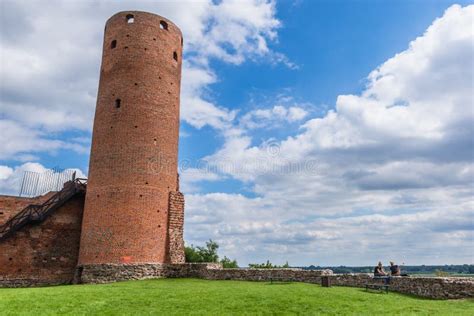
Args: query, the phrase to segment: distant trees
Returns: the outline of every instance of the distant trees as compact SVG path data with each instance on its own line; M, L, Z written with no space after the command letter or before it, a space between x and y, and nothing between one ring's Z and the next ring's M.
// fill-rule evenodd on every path
M474 265L465 264L463 265L436 265L430 266L426 265L414 266L408 266L402 265L401 267L402 273L406 273L410 275L436 275L440 273L436 271L442 272L441 274L447 273L449 275L469 276L474 274ZM369 273L373 272L373 267L371 266L350 267L344 266L316 266L312 265L307 267L303 267L301 268L309 270L330 269L335 273Z
M202 246L198 246L194 247L193 245L185 247L185 258L186 262L195 263L203 262L208 262L215 263L220 262L224 268L238 268L238 264L236 260L232 260L226 257L219 261L218 251L219 245L214 241L209 239L204 247Z
M448 272L446 272L439 269L436 269L435 271L435 275L438 277L447 277L451 274Z
M249 264L249 268L260 269L264 269L281 268L290 268L290 267L287 261L284 265L279 266L273 264L268 260L267 259L266 263L257 264L253 263Z

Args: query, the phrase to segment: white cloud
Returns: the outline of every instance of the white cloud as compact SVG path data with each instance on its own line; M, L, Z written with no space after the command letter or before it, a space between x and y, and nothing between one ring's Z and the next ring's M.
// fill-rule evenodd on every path
M276 31L280 24L275 17L275 5L273 1L252 0L240 1L229 0L217 2L210 1L166 2L133 1L109 2L66 2L62 1L34 2L4 0L1 4L3 12L8 12L1 20L2 33L0 40L1 59L0 76L1 83L0 100L2 120L16 124L15 145L0 154L0 159L17 159L20 153L27 154L61 149L65 144L75 142L62 132L78 131L89 137L92 124L97 90L104 23L115 12L132 8L157 13L167 17L179 25L184 35L185 62L183 69L182 106L182 119L197 129L207 125L224 130L234 118L236 114L225 107L214 103L208 92L208 86L218 80L210 64L210 59L218 59L228 63L239 64L249 59L278 55L268 48L268 41L276 40ZM291 64L288 60L280 56L276 62ZM30 141L33 137L43 145L35 146L36 141ZM51 132L60 133L51 138ZM76 143L68 146L77 147Z
M180 190L189 193L193 192L200 191L200 186L196 184L203 181L216 181L223 180L223 176L222 176L204 168L188 168L183 165L179 170L180 180ZM180 164L185 164L182 160Z
M198 240L201 230L210 232L214 238L224 244L223 253L232 255L244 262L270 260L282 263L287 260L307 264L370 264L384 258L415 264L428 263L473 263L474 204L473 200L474 120L473 79L473 32L474 6L461 7L456 5L450 8L404 51L389 59L369 75L367 86L360 95L340 95L336 102L336 108L323 117L311 119L302 124L300 133L282 140L269 139L256 146L246 130L254 128L257 120L264 120L288 113L286 108L276 107L253 112L244 117L248 122L242 132L226 138L224 145L205 159L223 174L253 185L253 190L260 198L245 198L239 195L222 196L211 194L188 197L188 211L193 214L188 221L189 240ZM198 225L192 218L202 218ZM200 208L203 202L207 206L205 211Z
M255 109L249 111L237 117L237 122L233 128L240 131L233 135L226 134L228 136L239 136L256 129L278 129L289 124L297 123L307 117L314 106L309 103L295 101L296 99L288 94L292 91L290 89L286 89L282 92L274 96L266 96L259 94L251 97L250 104L254 106Z
M2 18L0 70L2 126L0 159L31 160L37 152L53 152L67 147L81 154L88 151L82 136L65 139L62 132L76 130L89 134L95 103L103 25L105 20L115 12L131 8L159 13L177 23L183 31L186 58L183 66L182 119L198 129L207 125L219 130L226 140L222 148L206 158L208 166L219 173L191 169L183 174L183 190L195 193L186 195L186 241L197 244L211 238L218 240L225 255L238 258L241 264L269 259L276 263L323 264L370 264L384 258L411 263L473 263L473 147L474 105L472 93L473 37L472 23L474 7L452 6L403 52L386 61L369 75L367 86L360 95L342 95L337 98L335 110L320 118L307 119L312 114L304 105L282 102L259 108L241 116L214 101L209 87L220 80L209 63L213 59L237 65L260 57L296 68L286 57L269 49L269 42L275 41L280 23L275 16L274 1L233 1L217 2L205 1L180 3L164 2L108 2L106 7L99 2L25 2L1 1L2 12L10 12ZM199 181L220 181L224 176L247 182L258 197L252 198L237 194L197 194ZM14 168L0 165L0 192L14 194L23 170L44 170L43 165L30 163ZM286 127L287 123L300 124L300 132L283 140L268 138L255 147L251 130L257 128Z
M51 169L44 167L41 163L36 163L28 162L14 168L11 168L7 166L0 165L0 193L8 195L18 195L20 192L21 185L25 172L31 172L39 174L51 173L56 172ZM40 189L49 185L40 179L47 179L45 178L38 177L38 181L35 185L36 188ZM78 169L67 169L70 170L76 171L76 177L81 178L85 177L84 173Z
M35 152L47 151L52 152L65 149L74 151L75 153L84 154L89 152L88 146L74 141L67 142L56 139L54 134L48 133L40 129L29 128L14 121L0 119L0 129L3 133L0 133L0 143L2 144L2 148L0 152L0 159L10 159L15 158L18 160L22 161L35 159L35 157L26 153L34 151Z

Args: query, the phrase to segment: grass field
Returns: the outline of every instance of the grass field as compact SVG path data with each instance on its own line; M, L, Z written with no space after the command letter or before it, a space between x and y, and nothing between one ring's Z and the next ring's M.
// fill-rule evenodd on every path
M366 292L362 289L342 287L323 288L318 285L301 283L277 283L230 281L210 281L194 279L160 279L156 280L133 281L102 285L82 285L16 289L0 289L0 314L5 315L156 315L207 315L278 314L341 315L474 315L474 300L456 300L442 301L423 299L395 293L383 294Z

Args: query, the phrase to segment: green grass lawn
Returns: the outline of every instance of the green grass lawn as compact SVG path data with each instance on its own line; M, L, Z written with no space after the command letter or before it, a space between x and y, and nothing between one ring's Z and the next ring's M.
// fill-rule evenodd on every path
M282 314L337 315L345 314L362 315L390 314L395 315L474 315L474 300L450 300L444 301L423 299L395 293L384 294L367 292L358 288L339 287L323 288L318 285L302 283L278 283L231 281L210 281L194 279L159 279L151 280L122 282L102 285L81 285L15 289L0 289L0 314L5 315L115 315L181 315L185 314L202 315Z

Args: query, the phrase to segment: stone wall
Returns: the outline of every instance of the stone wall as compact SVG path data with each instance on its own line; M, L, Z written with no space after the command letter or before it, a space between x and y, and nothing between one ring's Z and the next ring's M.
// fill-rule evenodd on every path
M436 299L447 299L470 298L474 298L474 278L450 277L391 277L389 286L389 289L398 292ZM384 279L374 279L373 275L369 274L335 274L331 276L331 284L339 286L364 287L366 283L375 284L384 284Z
M169 277L169 278L192 277L200 278L207 272L216 269L222 269L221 264L211 263L198 263L176 264L166 264L145 263L141 264L105 264L85 265L77 267L77 272L74 283L107 283L119 281L131 280L148 279Z
M333 274L331 270L274 269L223 269L220 264L213 263L193 264L138 264L116 265L96 265L83 267L82 278L82 283L103 283L134 279L195 277L210 280L269 281L303 282L321 284L323 277L328 277L331 284L335 286L345 286L365 288L365 284L383 284L384 280L375 278L370 274ZM435 299L447 299L470 298L474 297L474 279L453 277L447 278L413 277L392 277L390 281L390 290L406 294L410 294Z
M321 276L332 275L332 270L313 270L291 269L208 269L200 276L203 278L213 280L231 280L254 281L269 281L273 280L293 282L304 282L321 284Z
M324 277L329 278L331 286L345 286L365 288L365 284L383 284L384 280L375 278L370 274L333 274L331 270L274 269L223 269L221 264L217 263L156 264L145 264L103 264L79 266L76 271L74 283L107 283L119 281L161 278L187 278L191 277L211 280L266 281L303 282L317 284L321 284ZM413 277L392 277L390 281L390 290L401 293L436 299L451 299L474 298L474 278L451 277L447 278ZM51 278L46 281L37 278L21 279L0 279L0 285L7 286L26 286L48 284L61 284L61 280Z
M84 196L79 194L71 199L59 208L45 220L38 224L29 224L0 242L0 286L29 286L51 284L66 284L71 283L77 263L83 206L84 202Z
M168 218L168 257L169 257L167 261L172 264L176 264L185 263L184 239L183 238L184 212L184 196L181 192L177 191L172 191L169 195Z
M328 276L331 284L337 286L345 286L365 288L365 284L384 284L384 279L374 279L373 275L369 274L333 274L331 270L310 270L288 269L210 269L203 271L200 277L205 279L216 280L269 281L273 280L303 282L321 284L322 276ZM449 277L445 278L419 277L392 277L390 281L390 290L406 294L410 294L435 299L447 299L470 298L474 297L474 278Z

